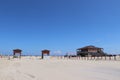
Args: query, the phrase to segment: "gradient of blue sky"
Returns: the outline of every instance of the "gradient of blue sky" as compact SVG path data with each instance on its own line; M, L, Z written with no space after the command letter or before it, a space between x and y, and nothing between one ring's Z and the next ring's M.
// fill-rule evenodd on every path
M99 47L103 47L107 53L120 53L120 44L119 46L120 40L120 35L119 37L120 31L120 0L0 0L0 53L8 54L12 54L12 49L18 48L22 49L24 54L40 54L41 49L50 49L53 53L62 52L63 54L67 52L75 52L76 49L87 45L94 45Z

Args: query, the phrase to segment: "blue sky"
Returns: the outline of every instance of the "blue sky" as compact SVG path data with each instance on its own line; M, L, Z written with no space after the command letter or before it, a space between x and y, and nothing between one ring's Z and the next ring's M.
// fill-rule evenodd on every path
M64 54L67 52L75 52L76 49L82 47L89 45L95 45L95 46L104 48L104 51L108 53L120 53L120 35L119 37L120 31L120 0L0 0L0 53L7 54L12 54L12 50L18 48L22 49L23 50L23 54L32 54L39 55L43 49L50 49L52 54Z

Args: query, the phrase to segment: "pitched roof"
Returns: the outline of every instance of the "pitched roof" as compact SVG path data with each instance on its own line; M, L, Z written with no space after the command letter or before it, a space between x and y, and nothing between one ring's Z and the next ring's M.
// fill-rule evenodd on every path
M15 49L12 51L23 51L20 49Z
M81 47L83 48L79 48L76 50L87 49L101 49L103 48L96 47L92 45L88 45L90 46Z

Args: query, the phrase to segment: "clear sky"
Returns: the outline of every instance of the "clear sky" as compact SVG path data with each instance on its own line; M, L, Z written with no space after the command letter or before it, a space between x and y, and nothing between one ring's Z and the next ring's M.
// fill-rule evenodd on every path
M7 54L12 54L12 50L18 48L22 49L23 50L23 54L32 54L39 55L43 49L47 49L51 50L51 53L54 54L58 53L59 54L64 54L67 52L75 52L77 48L83 47L89 45L95 45L95 46L104 48L104 51L108 53L120 53L120 0L0 0L0 53Z

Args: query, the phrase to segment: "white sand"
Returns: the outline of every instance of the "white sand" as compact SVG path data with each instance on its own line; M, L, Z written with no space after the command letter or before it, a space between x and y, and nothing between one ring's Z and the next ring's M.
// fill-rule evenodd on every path
M63 59L56 60L58 59L42 60L32 59L26 58L28 59L24 59L18 60L17 59L11 60L1 60L0 58L0 80L120 80L120 61L97 61L91 60L93 61L79 60L61 60Z

